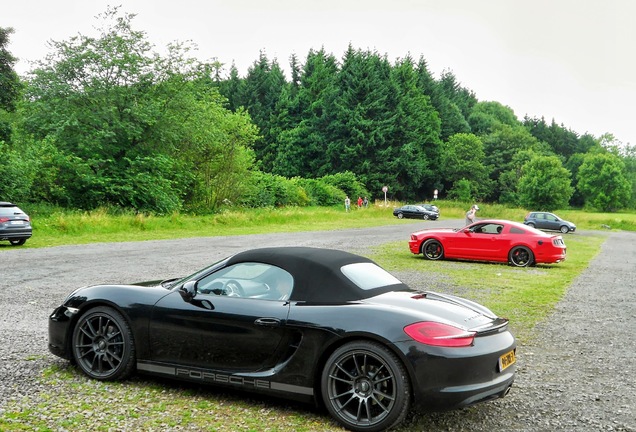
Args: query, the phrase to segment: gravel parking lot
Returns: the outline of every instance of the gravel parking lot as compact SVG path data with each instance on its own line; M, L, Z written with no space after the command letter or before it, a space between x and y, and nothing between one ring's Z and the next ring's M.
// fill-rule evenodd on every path
M539 325L532 343L518 347L518 375L512 391L506 398L463 410L431 414L425 418L416 417L399 430L427 430L452 431L636 431L636 233L611 232L598 255L583 274L577 279L547 321ZM132 282L187 274L236 251L264 246L301 245L342 249L364 254L373 245L408 238L408 234L421 226L422 222L404 221L404 224L386 227L315 233L275 234L124 243L107 243L39 249L29 249L0 246L0 392L0 418L4 413L5 404L33 400L39 391L38 376L57 359L47 351L47 316L73 288L88 284L112 282ZM430 226L453 226L449 221L429 222ZM421 282L406 280L415 287Z

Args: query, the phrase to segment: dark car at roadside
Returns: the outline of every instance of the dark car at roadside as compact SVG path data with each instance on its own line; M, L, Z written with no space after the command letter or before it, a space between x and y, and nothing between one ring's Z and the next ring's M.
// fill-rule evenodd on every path
M32 235L32 230L30 217L15 204L8 202L0 202L0 240L8 240L12 245L17 246L23 245Z
M529 212L524 219L524 224L533 227L544 230L550 230L559 231L564 234L570 232L574 232L577 226L573 223L563 219L553 213L547 212Z
M406 205L401 207L400 207L393 210L393 215L400 219L405 218L413 218L427 220L437 220L439 217L439 211L430 210L420 205Z
M435 212L439 214L440 212L439 208L435 205L426 203L418 203L420 204L415 204L415 205L423 207L427 210Z

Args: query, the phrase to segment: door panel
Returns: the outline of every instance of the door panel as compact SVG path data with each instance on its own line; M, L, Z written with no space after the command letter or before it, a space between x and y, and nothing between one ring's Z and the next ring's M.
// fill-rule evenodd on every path
M152 360L156 361L229 371L239 371L248 372L262 370L272 366L276 358L277 349L286 331L286 322L289 309L289 302L222 296L211 294L198 294L188 303L177 291L163 298L155 307L150 322L149 334Z

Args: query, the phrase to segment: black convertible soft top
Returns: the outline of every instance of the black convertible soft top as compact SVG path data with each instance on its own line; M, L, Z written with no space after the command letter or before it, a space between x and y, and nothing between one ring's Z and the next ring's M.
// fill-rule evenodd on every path
M228 259L228 265L243 262L257 262L274 265L287 270L294 278L294 287L290 300L328 304L341 303L360 300L378 295L386 292L410 290L408 286L402 283L365 290L360 288L344 275L340 270L343 266L354 263L375 263L370 259L344 251L329 249L306 247L270 247L250 250L238 253Z

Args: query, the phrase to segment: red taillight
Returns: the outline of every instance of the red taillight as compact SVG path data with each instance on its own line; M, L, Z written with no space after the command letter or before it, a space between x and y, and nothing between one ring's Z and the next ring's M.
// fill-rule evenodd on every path
M416 341L422 343L433 346L452 347L464 347L472 345L474 340L475 332L470 332L463 329L445 324L434 322L418 322L405 327L404 330L406 334Z
M8 222L10 220L7 218L0 218L0 223Z

